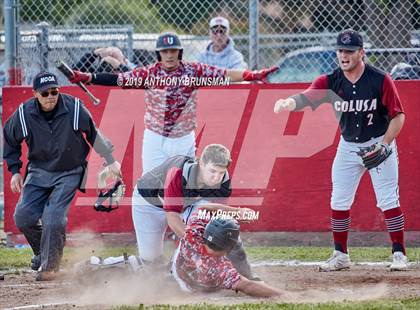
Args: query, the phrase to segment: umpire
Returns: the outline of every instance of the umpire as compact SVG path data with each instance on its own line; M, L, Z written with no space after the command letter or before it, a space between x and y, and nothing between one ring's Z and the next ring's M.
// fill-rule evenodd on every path
M31 247L35 255L32 260L32 269L38 270L36 281L51 280L56 278L63 252L68 209L77 189L81 189L82 182L86 165L86 159L91 146L103 157L114 175L121 177L120 163L114 160L112 155L113 145L100 132L96 127L88 110L78 98L59 92L59 86L55 75L47 72L41 72L35 78L33 84L33 98L22 104L6 122L4 128L4 158L7 162L8 170L13 174L10 184L12 192L21 194L14 215L15 224L24 235ZM24 178L20 172L22 167L21 154L21 145L24 140L28 147L28 164Z

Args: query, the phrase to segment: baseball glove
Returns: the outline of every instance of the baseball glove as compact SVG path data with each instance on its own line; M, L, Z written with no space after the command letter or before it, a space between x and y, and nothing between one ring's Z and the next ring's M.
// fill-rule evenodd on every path
M383 162L392 154L392 150L390 146L387 144L378 142L378 143L372 145L368 147L359 147L360 151L356 153L362 158L363 164L368 170L369 170L378 166Z

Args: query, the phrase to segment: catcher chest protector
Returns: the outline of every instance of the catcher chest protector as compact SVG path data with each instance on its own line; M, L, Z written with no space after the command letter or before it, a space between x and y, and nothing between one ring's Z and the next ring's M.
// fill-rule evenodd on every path
M183 167L182 180L182 188L184 199L184 205L187 206L192 205L196 202L202 199L208 199L214 202L220 202L231 195L231 183L227 170L221 182L220 186L212 188L205 186L203 188L199 188L197 184L197 176L199 169L199 164L200 163L196 162L189 161L184 163Z
M137 189L140 195L147 201L151 204L158 207L162 207L164 194L164 185L168 171L173 167L182 168L186 162L190 161L193 162L193 158L186 156L179 155L167 159L164 163L148 172L137 180Z
M156 47L155 49L157 58L160 63L161 59L160 52L162 50L171 49L175 49L179 50L179 54L178 59L182 61L182 57L183 49L179 38L176 34L172 33L162 33L158 38L156 42Z
M218 217L215 217L208 223L205 229L204 234L204 238L208 246L212 249L216 251L230 251L237 243L239 237L240 227L237 221L233 219L226 219Z

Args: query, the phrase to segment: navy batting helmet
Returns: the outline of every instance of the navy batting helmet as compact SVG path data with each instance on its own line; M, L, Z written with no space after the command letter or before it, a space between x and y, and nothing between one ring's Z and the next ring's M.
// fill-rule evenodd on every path
M167 32L169 33L164 33L159 36L156 42L156 47L155 49L158 60L159 61L161 61L161 59L159 51L167 49L175 49L180 50L179 54L179 58L181 61L182 57L183 47L182 48L181 42L178 36L174 33L173 33Z
M204 232L204 238L206 243L212 250L219 251L229 251L237 244L239 237L240 227L237 221L231 218L227 219L216 217L211 220L207 225Z

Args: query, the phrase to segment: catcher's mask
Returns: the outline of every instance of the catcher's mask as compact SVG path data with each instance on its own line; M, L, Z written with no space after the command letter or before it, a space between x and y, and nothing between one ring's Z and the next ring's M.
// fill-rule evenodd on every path
M116 209L118 209L119 205L119 200L124 196L125 190L125 186L122 180L117 180L115 184L108 190L104 191L100 190L98 196L97 200L95 203L94 208L96 211L103 212L110 212ZM109 200L108 206L103 205L108 198ZM115 207L112 206L115 204Z
M93 208L97 211L102 212L110 212L118 208L119 204L118 204L121 199L125 193L125 185L119 177L112 186L106 186L106 179L110 176L110 172L107 167L101 171L98 177L98 185L100 189L98 195L98 197ZM103 205L108 199L108 206Z

